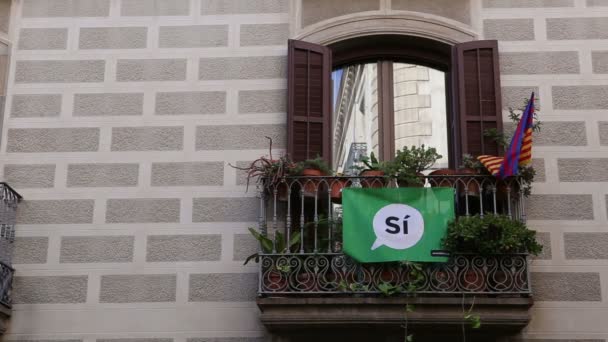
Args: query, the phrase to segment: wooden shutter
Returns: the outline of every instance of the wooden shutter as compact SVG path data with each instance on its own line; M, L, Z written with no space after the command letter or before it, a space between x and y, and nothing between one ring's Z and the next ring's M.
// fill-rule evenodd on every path
M319 156L329 162L331 161L330 125L331 115L331 51L328 47L297 40L289 40L288 48L288 153L294 161L300 161L315 158Z
M454 69L456 73L456 89L453 93L457 95L459 120L460 126L459 132L461 145L461 152L477 156L482 154L501 155L504 151L490 138L484 137L484 131L494 128L502 132L502 113L500 75L498 51L498 45L496 40L483 40L457 44L454 48Z

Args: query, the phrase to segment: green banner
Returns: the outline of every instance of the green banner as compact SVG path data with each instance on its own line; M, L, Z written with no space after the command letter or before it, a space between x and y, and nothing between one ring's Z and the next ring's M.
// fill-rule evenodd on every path
M447 262L447 254L441 250L441 241L446 233L448 223L454 219L454 190L450 188L438 188L347 188L343 190L343 234L344 252L359 262L415 261L422 262Z

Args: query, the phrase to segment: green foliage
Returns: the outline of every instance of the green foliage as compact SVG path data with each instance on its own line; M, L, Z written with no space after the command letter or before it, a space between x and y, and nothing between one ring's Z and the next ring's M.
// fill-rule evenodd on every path
M501 147L505 150L508 148L511 140L511 136L507 136L502 132L500 132L494 128L484 130L484 136L489 138L497 143ZM508 108L510 120L516 125L518 124L524 111L528 104L529 99L524 99L524 106L520 109L515 109L511 107ZM538 118L538 112L534 111L532 129L535 133L541 131L542 122Z
M319 251L326 251L330 249L330 242L341 242L342 240L342 219L329 219L326 214L319 214L316 224L317 224L317 231L316 235L318 243L317 247ZM314 235L310 238L314 238L315 231L314 233L315 221L310 221L304 224L304 235L306 240L307 236ZM331 227L331 241L329 231Z
M291 266L289 265L277 265L276 268L279 272L284 273L289 273L291 270Z
M374 152L371 152L370 156L360 156L359 161L364 165L362 166L356 166L353 168L361 172L366 171L384 171L385 166L385 162L380 162L375 155Z
M318 158L305 160L297 163L296 164L292 174L301 175L305 169L313 169L321 171L325 175L332 175L333 173L331 169L325 161L320 157L316 157Z
M433 166L437 160L443 157L439 154L438 154L435 148L426 148L424 144L419 147L413 146L409 149L406 145L402 150L398 150L394 160L386 163L385 168L385 172L389 175L397 178L400 184L408 184L410 185L421 184L421 180L419 174L423 171Z
M528 197L531 193L532 185L536 174L536 170L530 165L526 166L520 166L518 170L518 176L520 181L521 189L523 192L524 196Z
M476 158L470 154L463 154L462 157L462 168L473 169L481 172L482 173L488 173L488 172L484 165Z
M300 232L294 232L291 237L289 242L287 245L284 235L278 231L276 232L274 241L268 237L262 234L255 229L250 227L248 230L252 235L260 244L263 253L272 253L275 249L277 253L286 253L290 252L292 247L298 243L300 239ZM259 253L255 253L246 258L244 265L248 264L251 260L255 260L256 263L259 262Z
M470 324L472 329L479 329L481 326L481 318L479 314L468 313L464 315L464 320Z
M349 289L354 292L365 292L369 291L369 286L367 285L356 283L352 283L349 285Z
M464 311L464 307L463 310L463 320L467 323L469 323L472 329L479 329L481 326L481 317L480 315L473 312L473 311L475 304L475 297L473 297L473 301L472 301L471 305L467 311ZM463 297L463 302L464 300L464 295Z
M396 286L389 283L383 282L378 285L378 288L384 296L388 297L402 292L402 288L400 286Z
M518 220L514 220L505 215L486 215L482 217L476 215L467 217L460 217L449 224L447 234L443 241L444 247L448 250L455 253L473 253L483 255L498 254L521 253L529 253L537 256L542 250L542 246L536 240L536 232L528 229L524 223Z

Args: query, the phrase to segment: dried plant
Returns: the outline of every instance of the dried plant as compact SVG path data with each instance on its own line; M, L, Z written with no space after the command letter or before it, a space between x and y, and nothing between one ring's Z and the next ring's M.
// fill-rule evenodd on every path
M263 182L266 187L269 187L275 185L280 182L282 178L293 173L295 165L286 154L276 159L273 158L272 149L272 139L266 135L266 137L269 141L269 156L263 156L255 160L247 167L241 167L230 164L230 166L238 170L245 171L247 176L247 189L248 189L251 179L254 178L259 182Z

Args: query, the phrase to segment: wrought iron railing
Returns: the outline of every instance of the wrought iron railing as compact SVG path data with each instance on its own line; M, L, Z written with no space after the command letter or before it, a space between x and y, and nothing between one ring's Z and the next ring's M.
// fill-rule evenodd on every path
M8 308L11 308L11 299L12 281L13 277L14 269L8 265L0 261L0 304Z
M15 236L14 225L15 225L17 205L22 198L18 193L7 184L3 182L0 182L0 239L8 240L12 242Z
M259 230L274 241L272 253L260 253L259 294L311 294L382 293L387 291L402 292L415 287L418 294L457 294L461 293L527 295L530 291L527 259L525 255L499 255L489 256L461 255L451 256L449 263L425 263L420 270L413 271L410 263L359 264L342 253L342 223L341 190L348 187L399 187L398 181L385 177L373 177L351 176L346 177L312 176L308 177L286 177L274 184L262 184L258 186L260 201ZM516 177L502 181L490 176L476 175L445 175L421 176L418 186L433 187L451 187L454 191L456 216L505 214L515 219L525 220L524 195L526 184ZM277 239L284 239L283 246L298 232L300 239L286 252L277 249ZM419 278L412 284L413 272Z
M10 309L11 305L11 291L14 269L10 266L12 259L13 244L15 237L15 226L17 205L22 198L17 192L4 182L0 182L0 304Z
M341 294L358 293L394 295L409 293L418 295L435 294L481 294L526 295L530 293L529 273L526 255L497 255L489 256L453 255L447 263L430 263L426 264L396 263L361 264L340 253L323 253L319 254L265 254L261 256L260 294Z

